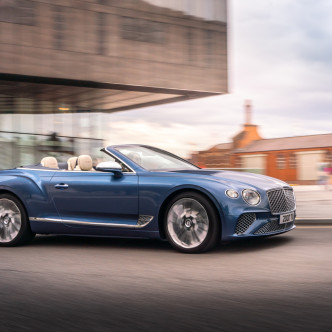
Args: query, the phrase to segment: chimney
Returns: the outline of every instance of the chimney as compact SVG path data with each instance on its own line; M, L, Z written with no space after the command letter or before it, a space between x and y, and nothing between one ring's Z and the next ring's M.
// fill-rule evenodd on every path
M252 110L252 105L251 100L245 100L245 105L244 103L245 111L245 125L249 125L251 124Z

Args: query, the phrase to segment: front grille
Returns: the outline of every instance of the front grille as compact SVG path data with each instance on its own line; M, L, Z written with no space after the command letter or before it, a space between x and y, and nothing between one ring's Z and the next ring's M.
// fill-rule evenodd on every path
M293 227L294 223L293 221L288 223L283 224L279 224L279 220L274 220L267 223L256 231L254 234L266 234L279 231L285 230L289 228Z
M244 213L246 214L242 214L239 218L236 225L235 232L237 234L243 234L252 224L256 219L256 217L255 213Z
M271 212L273 214L278 214L288 212L295 210L296 205L293 190L294 189L285 187L285 188L278 189L274 189L267 192L267 194L270 206Z

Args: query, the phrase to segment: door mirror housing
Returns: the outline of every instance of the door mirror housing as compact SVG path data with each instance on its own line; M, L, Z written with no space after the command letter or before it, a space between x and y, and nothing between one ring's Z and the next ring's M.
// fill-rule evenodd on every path
M115 176L120 177L123 175L122 171L122 167L119 163L111 161L106 161L108 162L102 162L97 165L96 168L97 171L109 172L113 172Z

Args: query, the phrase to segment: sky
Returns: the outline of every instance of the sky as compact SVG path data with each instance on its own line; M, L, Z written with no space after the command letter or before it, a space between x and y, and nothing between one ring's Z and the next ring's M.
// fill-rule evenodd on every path
M244 119L243 105L246 98L252 100L253 108L253 123L259 125L260 134L265 138L331 133L332 127L332 0L229 0L228 19L229 94L111 114L109 116L108 144L139 143L153 145L170 151L184 157L188 157L192 151L203 150L223 142L229 142L233 136L241 130Z

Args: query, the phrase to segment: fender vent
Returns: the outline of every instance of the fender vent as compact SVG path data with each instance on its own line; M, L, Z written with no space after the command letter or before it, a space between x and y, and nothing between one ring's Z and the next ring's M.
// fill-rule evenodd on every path
M137 223L138 226L142 227L146 225L150 222L152 221L153 217L154 216L146 215L139 215L139 217Z

